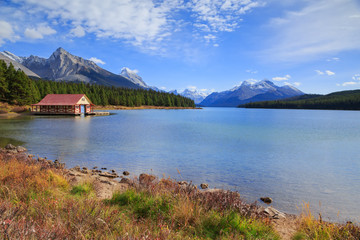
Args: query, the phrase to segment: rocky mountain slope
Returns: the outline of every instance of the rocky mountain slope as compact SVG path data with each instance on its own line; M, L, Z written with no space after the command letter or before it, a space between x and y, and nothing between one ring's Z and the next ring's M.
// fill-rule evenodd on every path
M280 87L276 85L272 82L268 80L262 80L264 81L256 82L245 81L240 85L235 87L227 91L219 92L215 92L206 97L199 105L205 106L218 107L235 107L241 104L252 102L270 100L274 100L287 98L295 96L303 95L304 93L292 86L287 85Z
M143 88L143 86L133 82L133 80L127 78L110 72L98 66L98 65L91 61L71 54L62 48L58 48L48 59L32 55L29 57L18 57L15 55L8 52L17 63L21 64L35 73L42 78L50 80L61 81L81 82L111 86L133 88Z
M120 75L126 78L135 84L140 86L144 88L149 88L149 87L137 73L137 72L126 67L124 67L121 72Z
M11 63L14 67L16 70L20 69L27 75L31 77L40 78L40 76L35 73L21 64L22 59L10 53L11 52L3 51L5 52L0 52L0 60L3 60L8 65Z

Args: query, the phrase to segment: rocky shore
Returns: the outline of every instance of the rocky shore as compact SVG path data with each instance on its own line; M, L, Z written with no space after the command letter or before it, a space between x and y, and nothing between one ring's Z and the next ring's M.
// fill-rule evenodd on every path
M86 182L90 182L93 184L97 199L110 199L115 192L123 192L130 188L136 188L160 182L166 182L166 179L160 179L153 175L144 173L137 176L130 174L127 170L120 174L115 171L95 166L91 168L78 166L71 168L66 168L65 163L62 163L57 160L50 160L45 157L39 157L35 158L35 156L27 153L27 149L21 146L15 146L9 144L4 148L0 150L0 154L3 159L10 158L15 156L19 159L25 159L40 163L49 167L61 170L69 182L73 186ZM271 206L265 207L260 206L255 203L251 204L241 202L243 211L247 211L249 215L260 216L266 218L272 223L274 227L283 239L291 239L291 237L296 231L299 220L298 216L284 213L279 211ZM180 188L192 192L196 195L202 195L214 198L218 197L220 199L229 194L233 196L236 195L240 200L240 194L237 192L233 192L220 189L210 189L207 183L203 183L198 187L185 181L176 182ZM271 199L266 197L263 201L271 204Z

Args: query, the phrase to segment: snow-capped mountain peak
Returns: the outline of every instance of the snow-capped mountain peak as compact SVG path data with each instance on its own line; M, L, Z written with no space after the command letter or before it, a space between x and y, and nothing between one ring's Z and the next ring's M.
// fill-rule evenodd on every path
M234 107L244 103L257 101L274 100L301 95L304 93L294 87L290 86L278 86L269 80L265 79L266 80L258 81L248 80L241 83L241 85L236 86L230 90L216 93L213 93L204 99L200 104L206 106L230 106Z
M132 70L126 67L123 67L121 71L120 75L126 78L135 84L136 84L142 87L147 88L148 88L147 84L145 83L139 75L137 75L137 71L136 70Z
M199 91L193 88L188 88L182 91L173 90L169 92L172 93L177 94L191 99L194 100L195 104L197 104L203 101L203 100L210 94L202 91Z
M19 62L17 63L22 63L23 59L22 57L19 57L12 53L8 51L3 51L2 54L14 61Z

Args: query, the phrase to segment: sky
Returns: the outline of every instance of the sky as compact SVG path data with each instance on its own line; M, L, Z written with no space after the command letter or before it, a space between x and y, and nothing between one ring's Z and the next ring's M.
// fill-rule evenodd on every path
M306 93L317 93L324 94L336 91L360 89L360 0L156 0L0 0L0 51L9 51L19 56L35 55L47 58L60 46L72 54L94 61L101 67L119 75L123 67L127 67L138 73L148 85L166 90L190 88L205 92L228 90L246 80L258 80L269 79L280 85L291 84Z

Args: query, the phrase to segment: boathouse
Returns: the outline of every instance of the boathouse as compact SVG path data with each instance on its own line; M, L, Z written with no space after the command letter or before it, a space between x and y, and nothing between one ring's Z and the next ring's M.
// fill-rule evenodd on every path
M33 114L57 114L72 115L91 114L93 111L92 106L94 105L85 94L47 94L39 103L31 105Z

